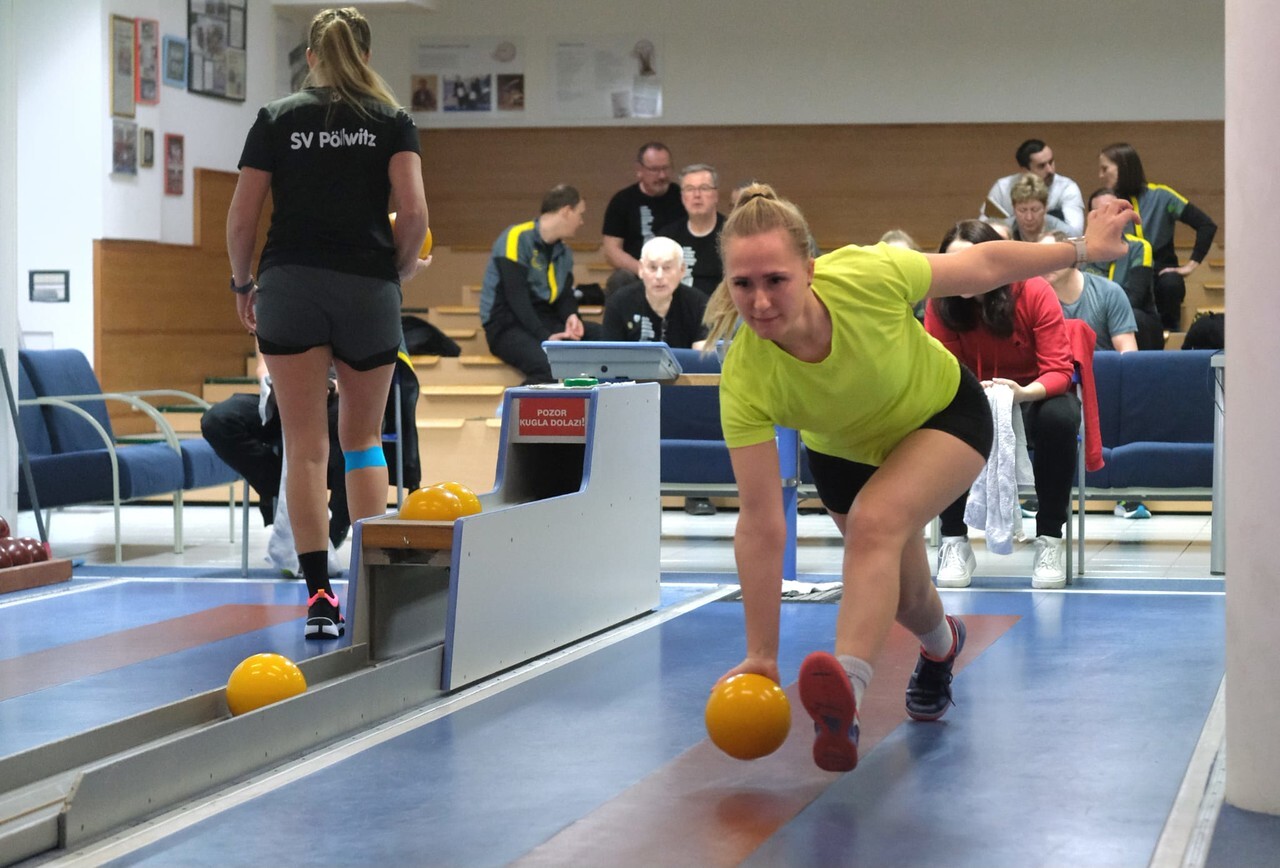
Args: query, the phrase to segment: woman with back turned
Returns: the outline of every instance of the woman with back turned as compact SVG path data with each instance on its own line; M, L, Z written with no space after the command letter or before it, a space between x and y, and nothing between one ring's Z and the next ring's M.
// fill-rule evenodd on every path
M303 90L263 106L249 132L239 165L241 171L228 215L227 238L237 310L247 329L256 334L277 396L288 466L287 495L300 566L308 588L308 614L304 634L309 639L335 639L344 634L344 621L329 583L326 552L327 381L331 366L335 369L340 396L339 438L345 461L350 516L353 521L386 512L388 473L381 442L381 425L400 341L400 285L429 263L418 256L428 228L417 130L408 114L399 107L387 84L369 65L371 38L368 22L354 7L322 10L312 21L306 55L310 71ZM258 221L269 190L274 205L256 283L251 271ZM387 212L398 212L393 231Z

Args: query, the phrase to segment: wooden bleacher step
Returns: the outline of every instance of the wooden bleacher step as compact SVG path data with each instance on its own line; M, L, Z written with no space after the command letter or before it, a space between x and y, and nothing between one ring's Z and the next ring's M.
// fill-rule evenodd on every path
M200 423L204 411L202 407L187 404L183 405L157 405L157 408L179 436L186 434L199 434L201 430Z
M420 387L421 400L418 409L418 420L448 418L480 419L496 417L506 386L499 384L437 384L427 383Z
M201 391L201 397L212 405L227 399L234 394L246 393L255 395L259 394L259 383L257 378L253 376L243 377L210 377L205 379Z

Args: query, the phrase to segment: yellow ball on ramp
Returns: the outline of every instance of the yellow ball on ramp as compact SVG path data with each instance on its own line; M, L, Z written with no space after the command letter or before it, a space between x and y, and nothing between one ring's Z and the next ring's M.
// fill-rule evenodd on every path
M235 667L227 683L226 696L229 709L236 716L302 693L307 689L305 677L295 663L282 655L273 653L261 653L250 656Z

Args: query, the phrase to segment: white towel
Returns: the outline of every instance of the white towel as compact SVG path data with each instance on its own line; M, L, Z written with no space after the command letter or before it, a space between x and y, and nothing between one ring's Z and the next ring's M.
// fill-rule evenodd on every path
M997 384L986 388L994 423L994 441L992 451L986 465L973 484L966 507L964 519L967 525L985 530L987 550L999 554L1011 554L1014 535L1021 531L1021 510L1018 495L1018 484L1030 484L1034 478L1027 452L1022 413L1013 406L1013 390L1006 386Z

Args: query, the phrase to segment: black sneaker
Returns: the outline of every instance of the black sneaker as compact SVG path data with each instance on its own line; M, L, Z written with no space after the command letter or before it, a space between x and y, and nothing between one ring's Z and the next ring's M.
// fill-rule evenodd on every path
M310 640L324 640L337 639L345 634L345 620L340 612L338 598L330 592L319 590L308 601L308 615L304 631L304 638Z
M948 615L946 619L952 628L954 638L952 652L942 661L930 659L922 651L906 692L906 709L910 717L918 721L935 721L943 716L952 702L951 688L953 664L964 645L966 632L964 622L958 618Z

